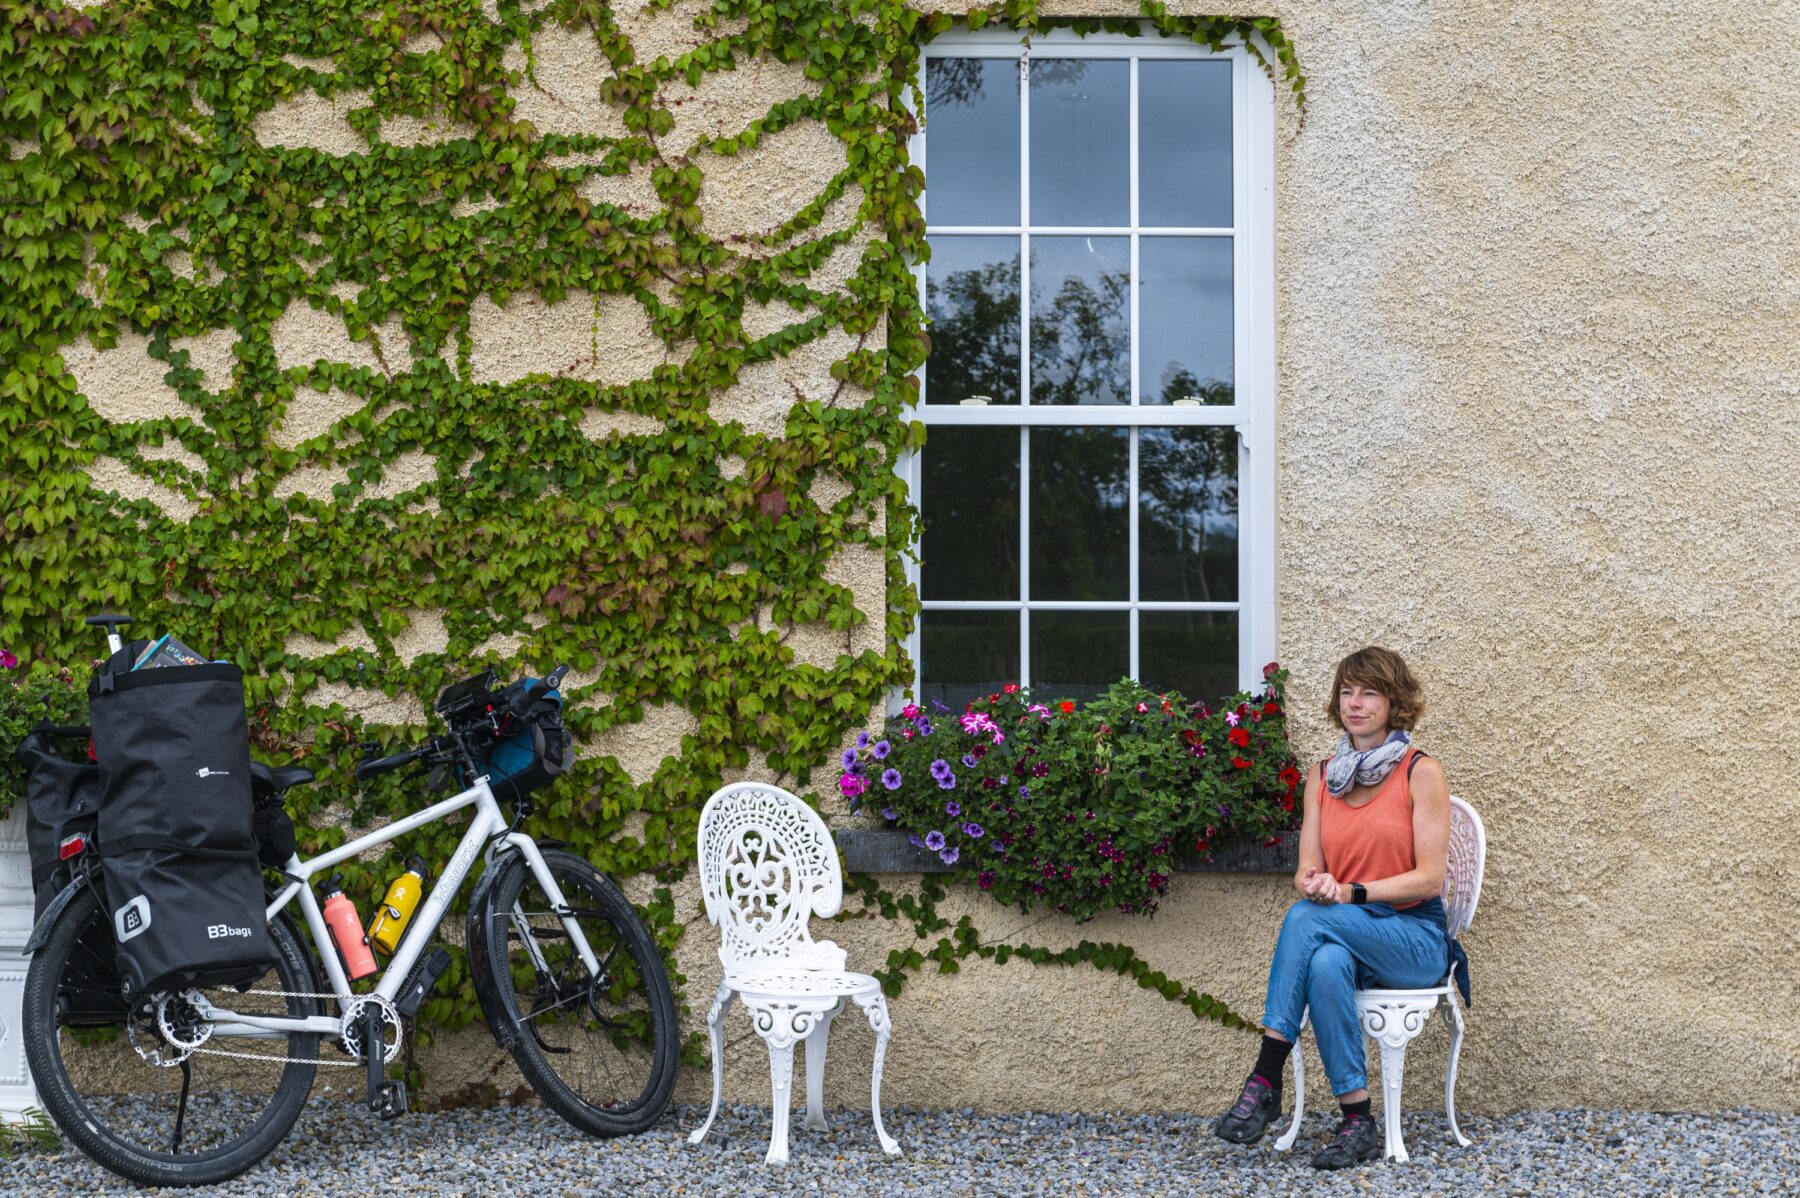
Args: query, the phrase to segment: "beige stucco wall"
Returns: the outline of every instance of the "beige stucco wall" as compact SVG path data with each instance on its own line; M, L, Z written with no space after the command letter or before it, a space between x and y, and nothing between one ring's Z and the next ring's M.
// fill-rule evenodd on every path
M1800 688L1792 662L1800 605L1795 549L1800 433L1796 202L1800 184L1800 12L1739 0L1709 6L1704 22L1661 4L1272 3L1297 45L1310 85L1306 128L1284 98L1276 121L1280 657L1295 670L1294 705L1316 711L1335 657L1370 640L1407 652L1433 700L1420 737L1488 821L1489 878L1471 947L1477 990L1459 1096L1468 1111L1578 1105L1651 1108L1800 1107L1795 831L1800 817L1788 748L1800 741ZM885 1096L890 1103L1005 1108L1218 1109L1244 1073L1252 1045L1111 974L973 962L958 974L917 976L895 1003ZM957 895L990 939L1125 940L1162 968L1254 1015L1286 891L1283 879L1183 876L1154 920L1111 916L1080 928ZM737 160L699 160L730 183L702 193L709 223L753 233L812 198L844 161L831 139L805 127ZM476 370L500 378L518 362L570 361L574 373L625 369L590 357L589 319L523 320L520 297L484 313ZM802 86L773 67L677 87L684 131L747 120ZM816 385L841 346L821 344L741 381L714 414L778 434L781 398ZM680 890L691 1027L700 1027L718 968L692 883ZM353 153L340 111L321 103L270 119L271 137ZM854 919L819 928L869 967L912 940L906 926ZM495 1058L472 1032L426 1051L436 1089L484 1077ZM742 1016L732 1026L728 1097L767 1101L766 1060ZM865 1106L869 1034L845 1018L830 1100ZM1409 1058L1410 1103L1439 1105L1444 1038L1431 1031ZM303 310L308 352L355 363L367 355L330 314ZM676 712L665 744L634 731L608 747L634 777L648 777L685 725ZM540 80L578 93L580 40L551 37L537 45ZM170 403L154 385L128 395L103 374L117 350L79 358L108 406ZM879 614L880 569L849 572L864 611ZM622 351L644 340L624 310L600 324ZM1313 759L1328 747L1321 719L1298 720L1300 750ZM1135 12L1136 5L1045 5L1061 13ZM688 1071L679 1096L701 1101L707 1079ZM673 351L647 341L640 374ZM570 323L575 344L533 339ZM557 128L573 127L565 99L555 99Z

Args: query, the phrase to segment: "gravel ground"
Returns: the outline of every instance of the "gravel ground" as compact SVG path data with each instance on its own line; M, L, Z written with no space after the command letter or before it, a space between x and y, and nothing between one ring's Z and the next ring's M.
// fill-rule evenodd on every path
M1375 1164L1333 1175L1308 1168L1309 1146L1330 1132L1327 1118L1313 1116L1293 1154L1275 1153L1268 1140L1246 1150L1211 1137L1211 1118L1191 1115L998 1115L893 1108L884 1120L905 1151L897 1160L881 1155L866 1112L834 1112L826 1134L794 1129L786 1170L765 1168L768 1108L737 1106L723 1110L706 1144L690 1148L684 1137L704 1113L683 1107L640 1137L609 1141L587 1140L546 1111L533 1108L468 1109L379 1124L360 1110L315 1100L286 1142L245 1176L207 1192L273 1198L297 1195L633 1195L1111 1195L1115 1194L1385 1196L1535 1195L1800 1195L1800 1115L1736 1111L1707 1116L1578 1110L1463 1120L1475 1147L1462 1150L1446 1139L1440 1115L1406 1116L1411 1164ZM67 1149L60 1153L28 1152L0 1164L0 1195L146 1195Z

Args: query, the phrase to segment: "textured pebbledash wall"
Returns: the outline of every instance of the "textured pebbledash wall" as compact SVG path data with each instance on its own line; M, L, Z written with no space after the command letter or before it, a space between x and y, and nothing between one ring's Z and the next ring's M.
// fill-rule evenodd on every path
M1800 156L1800 38L1764 5L1727 0L1698 22L1664 5L1326 3L1268 5L1294 39L1308 78L1308 119L1277 101L1279 656L1293 669L1297 743L1310 761L1330 747L1319 705L1335 658L1372 640L1408 654L1432 700L1419 737L1488 822L1490 874L1470 946L1476 991L1458 1096L1470 1112L1536 1107L1800 1107L1796 875L1800 812L1788 747L1800 742L1800 573L1793 530L1800 515L1800 302L1794 164ZM1214 1110L1230 1099L1254 1044L1109 974L970 961L954 976L925 972L895 1001L885 1098L918 1106ZM1110 916L1080 928L954 893L947 914L973 909L988 939L1124 940L1162 969L1254 1015L1287 888L1283 879L1180 876L1155 920ZM472 313L474 377L501 380L544 368L605 383L685 353L652 337L637 308L520 294ZM734 159L704 156L700 204L711 232L767 229L811 199L845 164L842 144L804 121ZM619 119L594 92L608 66L585 37L547 28L534 42L539 92L520 86L521 114L548 131L616 134ZM678 138L728 133L809 86L794 70L769 62L673 86ZM840 334L744 372L714 414L772 434L797 396L820 396L850 342ZM143 419L182 403L133 336L101 354L77 345L68 360L89 400L110 420ZM296 301L275 331L278 356L379 365L401 328L355 342L339 316ZM792 643L803 658L879 646L884 581L880 556L853 546L830 568L872 620L847 634L799 628ZM587 746L642 784L695 726L681 707L658 707ZM258 137L342 155L366 149L340 104L313 97L268 113ZM443 1037L424 1055L435 1090L514 1077L482 1032ZM719 969L691 878L676 890L692 1025L698 1027ZM695 30L692 0L660 14L620 4L619 25L651 53L675 54L721 34ZM865 1106L870 1036L840 1019L828 1100ZM731 1027L727 1097L767 1102L767 1058L740 1014ZM906 926L859 919L816 927L870 967L913 940ZM1409 1055L1409 1106L1440 1105L1444 1035L1431 1031ZM192 515L194 502L110 460L93 467L94 484ZM286 438L311 437L358 402L326 391L289 410ZM635 173L582 184L625 208L659 203ZM392 470L365 494L400 495L434 469L428 459ZM405 654L444 650L443 621L419 611ZM416 707L344 687L376 719L418 718ZM210 377L231 367L229 347L202 340L192 361ZM1046 14L1136 15L1136 4L1045 4ZM842 285L867 241L863 235L820 271ZM347 476L321 468L290 483L322 498ZM387 122L384 136L427 140L457 131ZM744 316L773 328L805 318L780 307ZM678 1096L703 1102L705 1074L688 1070ZM848 227L854 195L826 215L823 228Z

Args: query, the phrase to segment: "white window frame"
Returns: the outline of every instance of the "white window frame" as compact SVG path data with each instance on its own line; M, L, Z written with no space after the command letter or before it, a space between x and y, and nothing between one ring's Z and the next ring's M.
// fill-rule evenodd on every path
M921 399L912 416L926 426L1018 427L1026 438L1031 427L1234 427L1238 434L1238 602L1206 603L1139 601L1137 439L1131 440L1129 599L1119 601L1032 601L1024 589L1018 601L922 601L921 620L932 610L1020 610L1020 677L1030 679L1030 610L1235 611L1238 615L1239 687L1260 687L1262 665L1277 658L1277 605L1275 559L1276 497L1274 451L1275 404L1274 85L1240 39L1231 39L1222 51L1164 38L1145 22L1140 38L1110 32L1080 36L1064 28L1032 36L1011 30L952 31L935 38L922 52L920 71L932 60L950 57L1014 58L1025 74L1033 58L1125 58L1131 61L1130 239L1133 394L1138 394L1139 272L1137 62L1152 59L1225 60L1232 65L1233 127L1233 226L1226 228L1180 229L1157 226L1155 235L1228 235L1233 238L1234 404L1185 407L1143 405L1030 405L1029 235L1094 233L1118 236L1126 229L1032 227L1029 222L1030 88L1025 87L1021 121L1021 226L932 226L929 217L929 168L924 123L909 142L910 160L925 172L927 187L922 202L928 234L1026 235L1021 264L1021 403L994 407L930 405L925 394L927 367L918 372ZM1022 589L1030 576L1029 457L1021 459L1020 530ZM897 464L916 510L924 511L920 453L907 452ZM921 693L920 623L916 620L906 645L914 665L910 694ZM1139 668L1138 620L1130 621L1129 671L1135 678ZM906 562L908 580L919 594L921 552L917 546ZM926 264L914 263L921 309L926 299ZM890 697L890 711L897 711L906 693L897 688Z

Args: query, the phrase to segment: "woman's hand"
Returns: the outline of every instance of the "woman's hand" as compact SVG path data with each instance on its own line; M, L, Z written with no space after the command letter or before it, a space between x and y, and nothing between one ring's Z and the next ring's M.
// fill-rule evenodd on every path
M1303 894L1311 901L1323 904L1335 904L1347 901L1348 887L1343 886L1327 873L1310 867L1303 876Z

